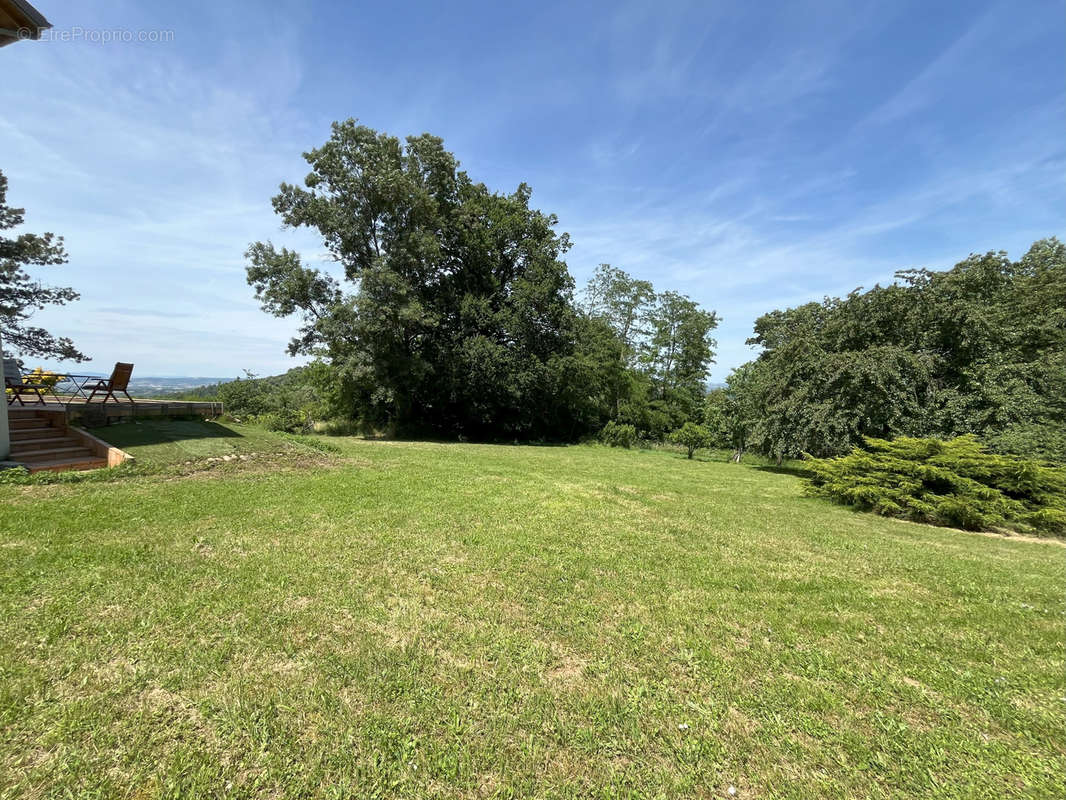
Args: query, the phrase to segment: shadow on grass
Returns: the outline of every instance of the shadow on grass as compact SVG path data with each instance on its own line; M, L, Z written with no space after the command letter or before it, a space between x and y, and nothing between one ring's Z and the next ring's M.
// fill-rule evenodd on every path
M774 465L760 465L753 468L759 471L777 474L785 474L802 478L809 478L812 474L808 469L800 465L784 465L780 466Z
M516 439L485 439L470 437L457 437L453 438L443 437L408 436L397 435L390 437L378 437L382 440L388 439L394 441L415 443L419 442L435 444L463 444L486 445L513 447L563 447L572 446L577 443L514 440ZM364 437L370 439L373 437Z
M389 433L376 432L349 434L334 434L327 432L322 432L324 436L339 435L353 435L365 441L385 441L409 443L444 444L468 444L525 447L545 447L556 448L573 446L582 443L578 441L561 441L527 440L508 438L484 438L458 435L450 436L423 434L417 432Z
M244 438L241 433L214 422L199 420L154 420L137 423L131 423L109 426L105 429L95 429L98 436L102 432L107 441L120 447L156 445L194 439Z

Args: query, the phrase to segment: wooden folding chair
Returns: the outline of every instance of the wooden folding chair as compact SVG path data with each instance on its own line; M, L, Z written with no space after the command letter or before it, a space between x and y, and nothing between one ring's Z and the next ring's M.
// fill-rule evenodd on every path
M18 363L15 359L3 358L4 381L5 389L12 391L7 400L8 405L12 404L17 400L20 405L25 405L21 395L25 392L35 394L42 405L46 403L42 390L46 388L38 384L25 382Z
M119 392L123 394L129 402L134 403L133 399L129 396L126 390L131 377L134 365L130 363L117 362L109 379L92 380L81 388L90 392L86 401L91 403L97 393L104 393L102 402L106 403L109 398L120 402L114 393Z

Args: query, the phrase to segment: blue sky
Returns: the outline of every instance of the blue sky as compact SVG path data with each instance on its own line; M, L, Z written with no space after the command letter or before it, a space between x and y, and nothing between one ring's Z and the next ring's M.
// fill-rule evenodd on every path
M64 234L71 263L52 272L51 282L73 285L83 293L80 303L38 314L38 322L73 339L95 359L83 368L106 372L115 360L134 361L139 375L237 375L244 367L265 375L293 366L283 349L295 325L260 312L244 279L243 252L250 241L267 239L299 249L311 263L322 260L324 250L312 234L282 231L269 203L280 181L300 182L308 171L300 153L325 141L331 120L351 117L397 136L428 131L441 136L472 176L503 192L529 182L537 208L556 213L575 243L566 260L580 287L600 261L687 294L722 315L715 381L754 355L744 344L759 313L887 281L899 267L948 268L971 252L1005 249L1016 258L1037 238L1063 234L1066 220L1066 16L1060 1L990 2L625 3L392 2L152 3L34 1L55 26L51 41L19 43L0 50L5 89L0 128L0 167L9 178L9 202L27 208L27 230ZM114 30L167 32L160 41L100 41Z

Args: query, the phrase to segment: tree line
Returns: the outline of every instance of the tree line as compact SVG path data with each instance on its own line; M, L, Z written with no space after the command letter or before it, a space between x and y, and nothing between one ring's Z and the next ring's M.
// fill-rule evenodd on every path
M901 436L947 439L972 433L996 452L1066 463L1066 247L1055 238L1037 241L1021 259L1012 262L1004 251L972 255L947 271L905 270L897 273L895 283L763 315L756 320L751 344L761 349L759 356L730 374L726 388L709 393L703 419L721 444L732 447L737 460L748 448L780 459L808 454L820 457L841 455L868 437L890 439Z
M247 277L265 311L278 316L298 316L302 326L288 347L291 355L310 355L329 367L335 387L330 399L333 413L404 434L450 435L481 439L572 440L597 432L611 419L624 419L657 436L700 414L718 317L677 292L663 291L602 264L580 301L563 257L571 245L568 235L556 231L557 217L529 207L531 189L523 183L511 194L496 193L470 178L439 138L426 134L401 140L350 121L333 124L330 140L304 155L312 169L302 186L282 184L272 203L286 226L316 229L337 268L334 273L305 266L296 252L262 241L249 246Z
M1016 263L1003 252L971 256L948 271L904 270L892 284L765 314L757 319L749 344L760 350L756 358L732 372L724 389L705 391L719 316L683 296L603 263L579 294L563 260L571 242L552 215L530 208L528 185L502 195L471 179L437 137L425 134L402 141L349 120L334 124L329 141L304 156L312 168L302 187L283 183L272 204L286 226L316 228L337 267L337 275L304 266L298 253L257 242L247 250L248 280L266 312L301 318L302 326L289 351L318 358L334 414L401 432L455 435L484 439L578 439L602 431L610 441L675 439L732 448L737 461L749 450L780 459L843 454L867 437L952 437L973 433L995 450L1058 460L1066 458L1066 252L1056 238L1039 241Z
M489 440L576 440L596 435L613 444L672 438L691 453L704 446L730 447L736 461L749 451L777 458L840 456L869 437L951 438L971 434L995 452L1066 463L1066 247L1055 238L1039 240L1016 262L1000 251L972 255L948 270L901 270L893 283L759 316L748 344L759 350L755 358L731 373L724 388L705 391L719 317L688 298L603 263L579 292L563 259L571 244L555 216L530 207L531 189L523 183L512 193L497 193L470 178L439 138L427 134L399 139L347 120L334 124L328 142L304 155L312 170L300 186L283 183L272 204L285 226L317 229L335 269L307 268L297 253L260 241L247 248L247 278L265 312L302 322L288 352L313 358L311 364L274 379L239 381L199 392L220 397L234 410L290 427L317 417L352 420L375 430ZM83 361L73 343L29 323L37 308L78 299L73 289L42 286L25 268L56 266L67 261L61 236L25 234L0 238L0 330L7 345L22 354ZM0 232L21 225L25 212L6 204L7 181L0 172Z

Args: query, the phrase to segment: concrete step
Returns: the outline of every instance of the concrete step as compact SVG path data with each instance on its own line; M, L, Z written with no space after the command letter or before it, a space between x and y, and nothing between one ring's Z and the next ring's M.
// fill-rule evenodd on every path
M47 438L65 434L65 429L46 425L38 425L40 426L13 429L9 429L10 438L12 442L41 438Z
M25 464L40 461L49 461L61 458L79 458L83 456L92 455L92 451L88 448L71 441L62 446L20 452L12 449L12 456L15 460Z
M12 452L19 452L46 449L52 447L61 446L66 443L81 443L69 436L63 435L58 435L51 437L47 437L33 438L20 440L12 436L11 442Z
M51 471L86 470L106 467L107 463L105 459L90 456L76 459L62 458L49 461L42 461L24 464L30 472Z
M38 427L51 424L51 419L41 416L31 416L27 415L21 416L9 415L9 429L13 430L20 429Z
M65 413L64 409L49 408L44 408L40 406L23 408L8 406L9 419L56 419L61 420L65 418Z

